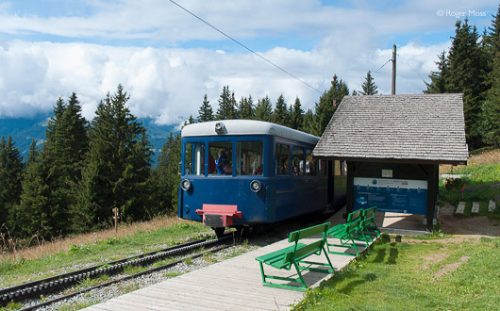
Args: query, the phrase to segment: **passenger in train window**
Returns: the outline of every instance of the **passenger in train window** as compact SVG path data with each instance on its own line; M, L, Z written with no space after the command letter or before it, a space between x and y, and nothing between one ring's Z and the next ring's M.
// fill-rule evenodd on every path
M215 162L216 167L218 175L222 175L225 174L225 170L224 167L228 165L228 160L227 153L225 150L221 150L218 158Z

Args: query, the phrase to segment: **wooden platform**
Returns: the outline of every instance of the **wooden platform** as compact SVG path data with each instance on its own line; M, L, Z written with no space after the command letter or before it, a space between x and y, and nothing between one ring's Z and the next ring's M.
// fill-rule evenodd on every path
M258 262L255 257L290 245L285 239L275 243L241 255L162 282L84 309L89 311L116 310L288 310L292 304L299 302L303 297L304 293L290 290L266 287L262 286ZM305 272L304 277L308 285L317 286L332 275L314 272ZM338 270L346 266L355 257L338 255L329 255L334 267ZM295 272L272 270L277 275L290 275ZM326 261L325 256L310 259L321 261Z

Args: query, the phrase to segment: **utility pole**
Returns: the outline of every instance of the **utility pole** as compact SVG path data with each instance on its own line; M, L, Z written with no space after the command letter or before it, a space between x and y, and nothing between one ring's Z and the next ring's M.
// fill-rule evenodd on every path
M396 46L394 43L393 47L392 60L392 81L391 94L394 95L396 94Z

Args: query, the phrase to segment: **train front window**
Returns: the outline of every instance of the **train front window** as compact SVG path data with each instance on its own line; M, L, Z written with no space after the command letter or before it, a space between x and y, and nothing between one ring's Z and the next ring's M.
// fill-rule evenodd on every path
M229 142L214 142L209 144L209 156L208 175L232 175L232 144Z
M184 175L204 175L204 167L205 145L202 143L186 143L185 148L185 156Z
M283 144L279 144L279 142L276 146L275 168L275 170L276 175L288 175L289 173L288 167L289 165L290 150L290 146Z
M239 164L237 167L237 175L262 175L263 169L262 163L263 147L262 142L238 142L237 145L237 157Z

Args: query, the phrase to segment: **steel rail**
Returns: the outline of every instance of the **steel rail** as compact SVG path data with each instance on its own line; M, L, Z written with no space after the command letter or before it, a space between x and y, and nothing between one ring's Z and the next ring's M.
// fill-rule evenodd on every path
M160 250L141 254L122 259L59 275L2 289L0 291L0 306L5 306L11 302L20 302L29 299L37 298L41 295L52 294L88 278L95 278L105 274L112 275L121 271L128 266L133 266L144 265L170 257L184 254L199 248L214 246L227 241L233 236L230 233L218 239L208 240L205 239L191 242Z

